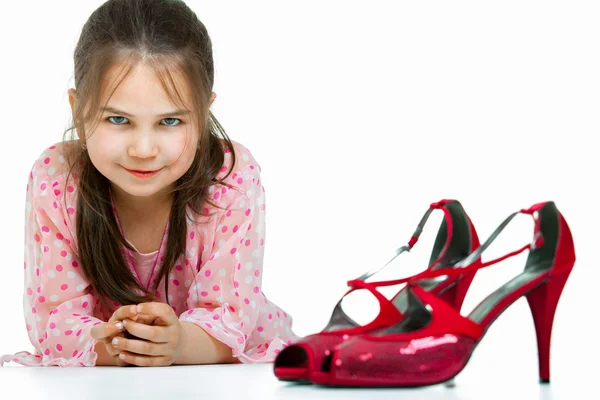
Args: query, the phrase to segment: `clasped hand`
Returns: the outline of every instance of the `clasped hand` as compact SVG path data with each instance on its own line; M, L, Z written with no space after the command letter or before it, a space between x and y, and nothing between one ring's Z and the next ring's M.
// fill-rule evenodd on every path
M166 366L171 365L175 362L181 351L183 330L179 320L171 307L167 303L153 302L136 305L123 306L116 310L108 322L100 324L92 328L91 336L105 344L107 353L116 358L117 366L135 365L140 366ZM125 337L125 331L136 337L132 338Z

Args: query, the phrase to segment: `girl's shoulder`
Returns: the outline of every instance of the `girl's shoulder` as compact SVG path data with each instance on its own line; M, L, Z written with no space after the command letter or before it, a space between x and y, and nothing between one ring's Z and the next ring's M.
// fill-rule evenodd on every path
M33 198L45 197L49 194L58 197L62 191L73 192L76 186L74 183L78 177L77 163L73 169L70 168L70 164L67 160L73 147L77 145L77 141L55 143L45 148L33 163L30 171L29 180L33 185Z
M229 174L225 182L234 184L239 183L240 177L249 176L258 176L261 170L261 166L249 148L237 141L231 139L235 155L235 163L232 168L232 160L230 148L225 148L225 158L223 166L217 176L217 178L222 179L228 172Z

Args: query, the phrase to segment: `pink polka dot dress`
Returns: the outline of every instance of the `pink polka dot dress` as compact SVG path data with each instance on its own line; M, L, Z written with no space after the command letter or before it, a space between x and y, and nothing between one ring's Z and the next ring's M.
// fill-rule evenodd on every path
M244 363L272 362L280 351L298 339L292 330L292 317L268 299L262 291L262 271L265 246L265 190L261 183L260 166L246 147L233 140L236 157L236 165L226 181L237 189L232 189L220 184L212 185L209 190L213 202L225 209L220 209L207 204L200 225L187 220L186 249L167 278L169 287L169 302L180 320L193 323L230 347L237 362ZM25 230L24 296L23 300L26 328L31 342L35 349L33 354L26 351L0 357L0 366L10 361L27 366L94 366L98 355L93 351L96 341L89 335L92 327L108 320L120 304L108 301L113 307L107 310L82 271L78 257L75 231L78 174L72 174L67 182L67 165L61 151L65 144L58 143L45 150L32 167L27 186ZM148 287L155 282L160 266L153 263L157 253L166 254L166 232L161 248L152 253L131 252L134 262L127 264L143 286ZM224 176L231 162L231 155L228 151L218 178ZM166 302L162 280L157 293L161 302ZM188 209L189 216L196 215Z

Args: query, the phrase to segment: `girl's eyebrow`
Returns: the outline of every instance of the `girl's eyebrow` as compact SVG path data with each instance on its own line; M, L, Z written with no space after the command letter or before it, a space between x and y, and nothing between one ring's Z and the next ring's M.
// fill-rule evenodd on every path
M185 115L190 113L190 110L184 109L179 109L172 111L171 111L157 116L162 117L167 117L180 116ZM109 112L126 116L126 117L133 118L134 116L122 110L120 110L116 108L107 106L108 107L102 107L100 110L103 112Z

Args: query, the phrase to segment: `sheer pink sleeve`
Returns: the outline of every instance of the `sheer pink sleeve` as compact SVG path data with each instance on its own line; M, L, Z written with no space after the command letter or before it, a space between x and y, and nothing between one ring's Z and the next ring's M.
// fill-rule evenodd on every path
M264 195L260 179L259 166L252 165L234 178L245 193L236 193L236 196L222 213L216 227L212 253L204 263L188 293L188 310L180 315L180 321L192 322L220 341L228 345L232 349L234 358L242 356L247 349L249 338L256 328L261 332L263 327L256 327L260 308L266 301L261 290L265 227Z
M32 169L27 186L25 224L25 251L23 307L29 338L35 349L35 355L24 351L14 355L10 358L4 357L1 361L14 361L24 365L39 366L95 366L97 355L93 350L96 341L91 338L90 333L91 327L103 321L91 316L96 300L90 292L90 284L85 278L72 247L73 241L69 233L64 220L65 216L60 205L60 186L52 184L57 180L49 178L47 165L38 161Z

